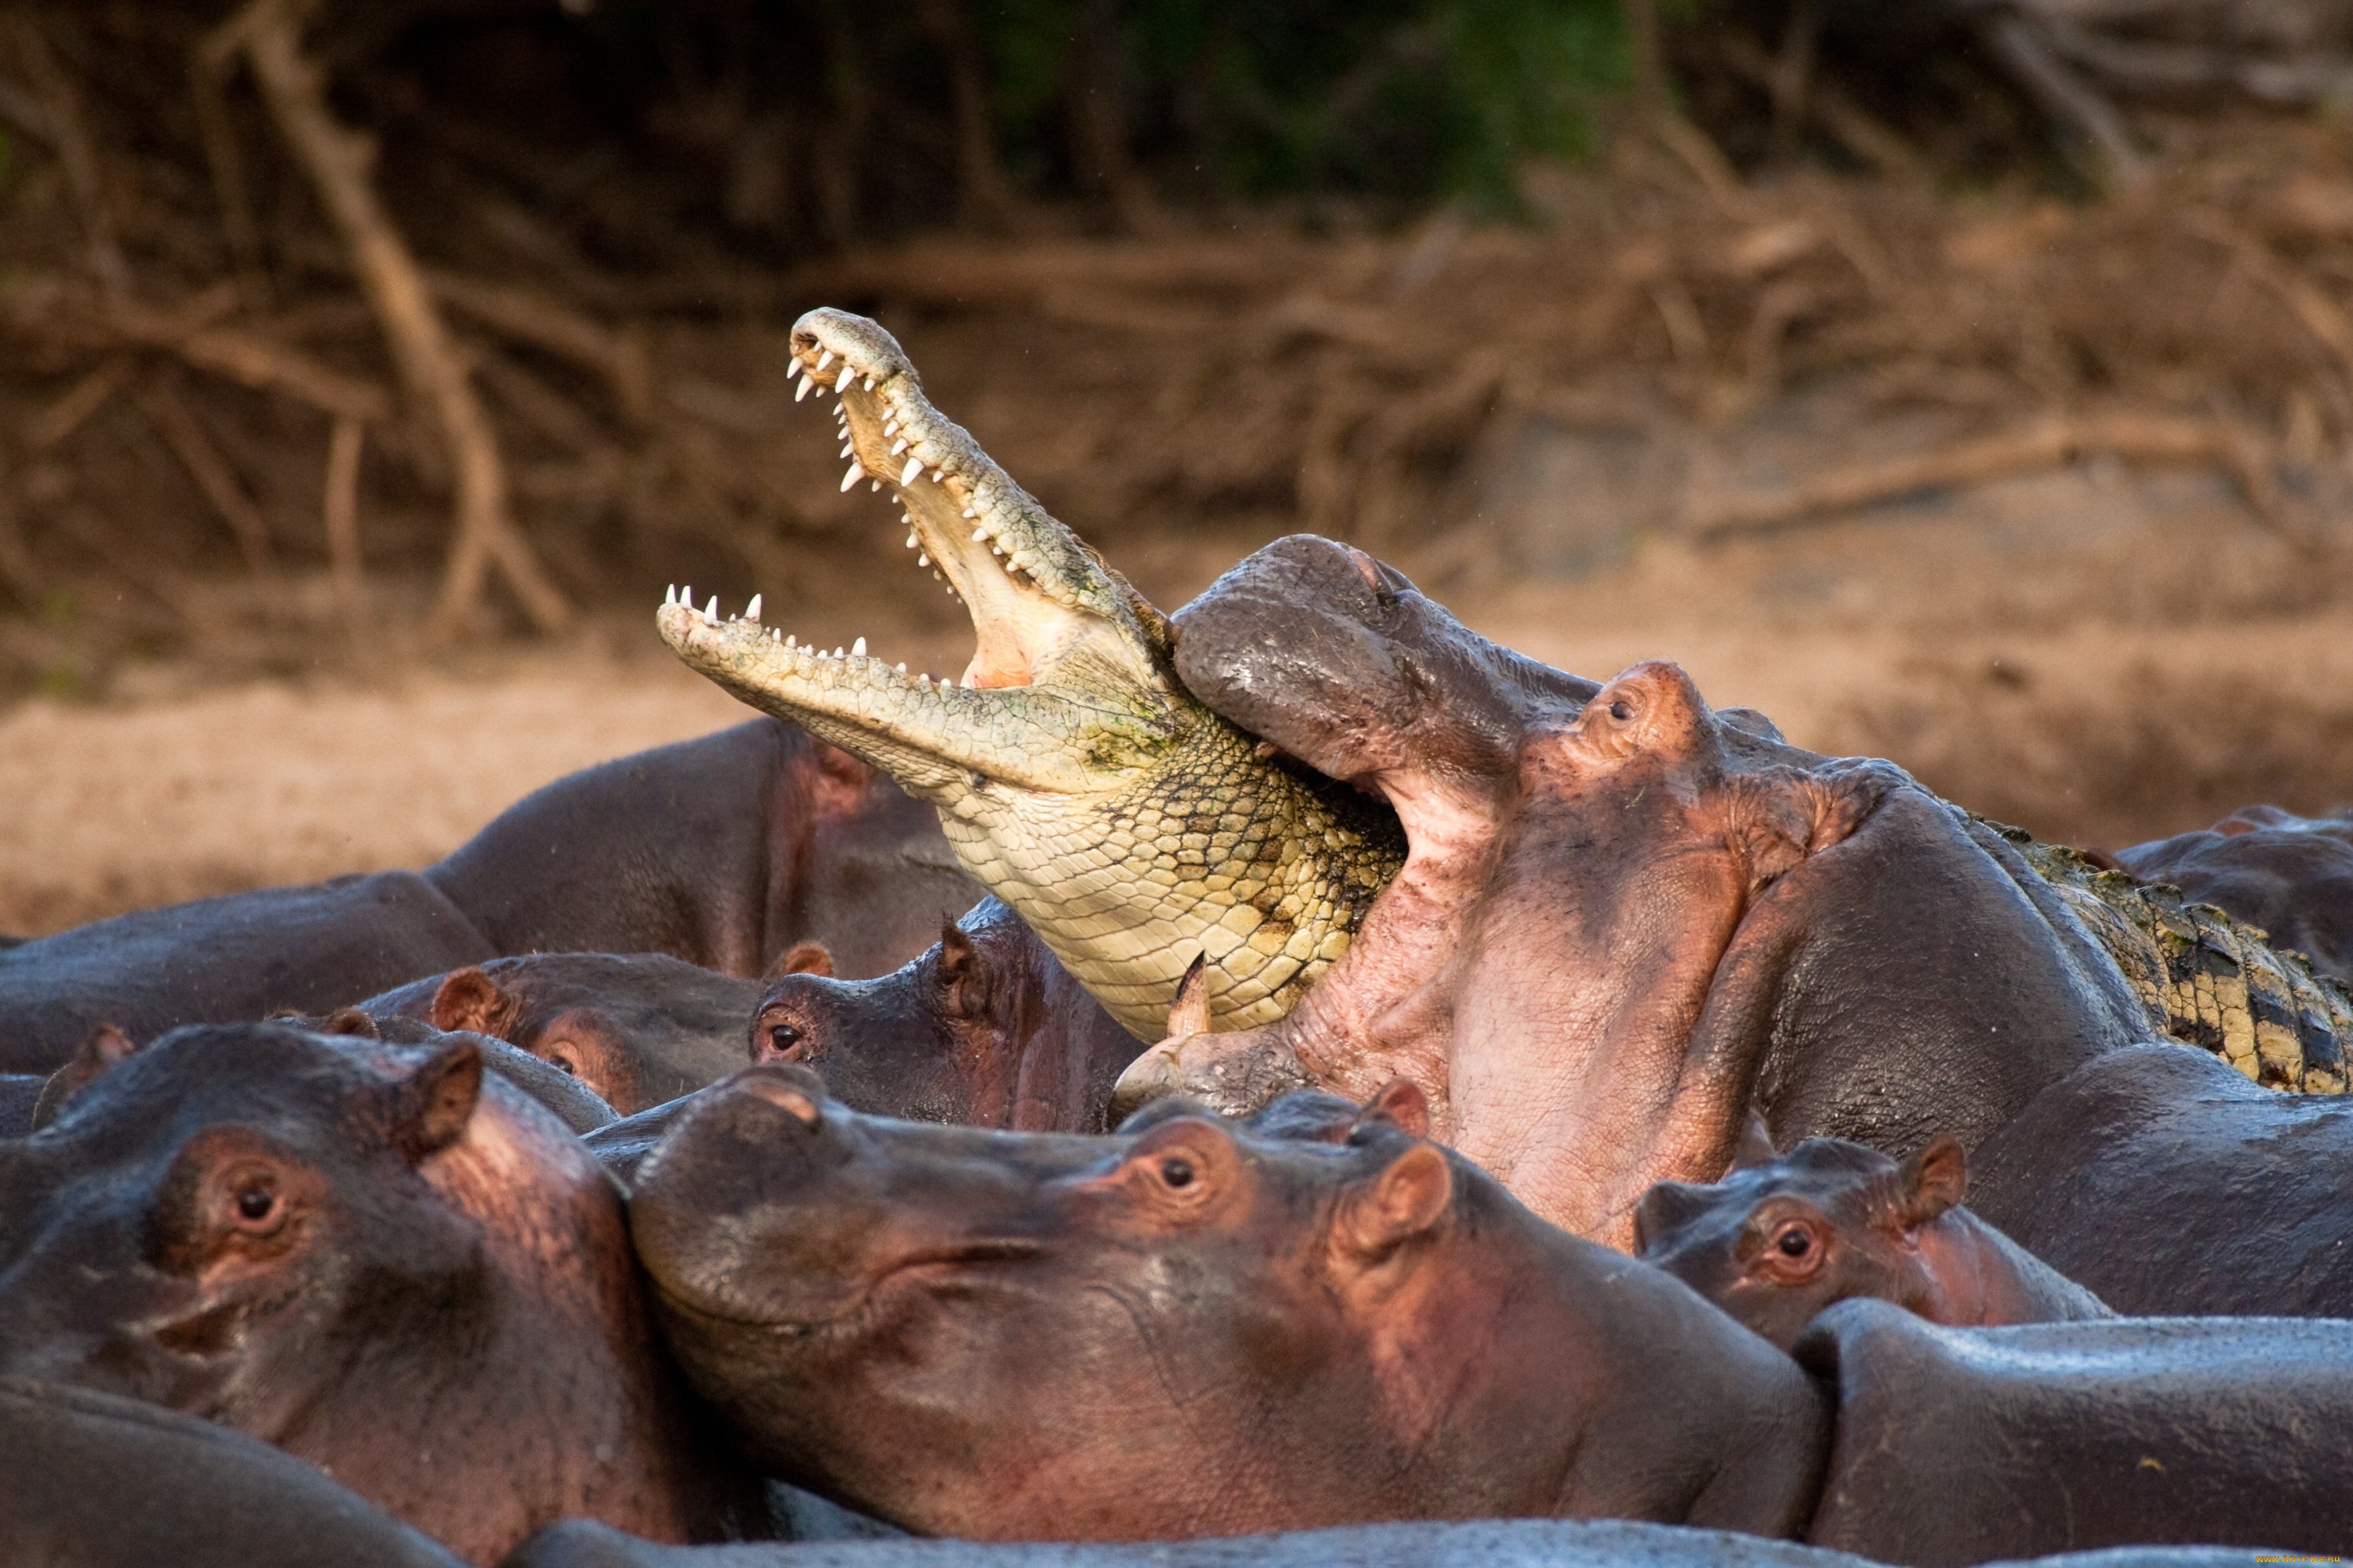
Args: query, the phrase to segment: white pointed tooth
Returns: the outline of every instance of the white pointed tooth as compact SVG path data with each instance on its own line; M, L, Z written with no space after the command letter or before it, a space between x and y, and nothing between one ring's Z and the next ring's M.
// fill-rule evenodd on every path
M876 384L875 379L872 375L868 375L863 378L862 382L863 389L871 393L874 388Z
M989 530L983 526L975 528L972 536L974 542L990 539Z
M918 567L930 565L927 552L919 552Z
M861 478L865 477L862 466L854 459L850 464L840 486L840 491L845 493Z
M917 678L920 686L928 687L930 683L930 679L927 672L918 674Z
M749 602L742 617L747 621L757 623L760 619L763 602L763 595L755 594Z
M787 634L784 639L785 646L788 648L794 648L797 645L795 635Z
M781 630L776 629L771 629L770 636L772 642L781 642L783 636Z
M898 422L895 416L891 416L885 419L882 432L886 437L895 434L898 429Z
M834 360L838 356L828 348L822 353L815 368L820 372L827 368Z
M923 473L923 464L919 459L911 457L902 471L898 482L902 487L911 484Z
M844 649L838 646L830 657L837 658L841 658L844 655Z
M865 657L867 652L867 645L866 640L862 636L854 639L849 651L853 657Z
M848 458L853 455L854 444L850 442L845 441L839 454L839 458Z
M968 673L960 679L959 684L963 689L971 689L973 682Z
M966 519L974 519L977 517L978 513L976 508L968 506L961 510L960 515Z
M896 441L891 448L890 455L895 456L906 449L909 442L902 437Z
M992 554L1001 560L1005 558L1005 551L992 540L991 544Z
M678 602L678 587L674 583L668 585L665 597L665 607L674 607Z
M835 388L838 395L845 395L850 388L856 374L852 367L845 364Z
M795 398L796 403L805 400L814 383L805 371L797 382Z
M716 626L721 624L717 614L718 598L714 594L710 599L703 612L703 618L706 625Z
M918 544L918 537L916 533L911 531L905 542L905 548L915 549Z
M907 673L907 665L902 661L895 666L896 672L903 676Z

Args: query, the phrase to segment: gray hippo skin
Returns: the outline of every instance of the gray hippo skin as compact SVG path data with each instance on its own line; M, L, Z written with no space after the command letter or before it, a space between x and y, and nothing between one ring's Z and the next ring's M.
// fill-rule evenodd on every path
M2187 897L2214 904L2232 915L2266 931L2275 944L2308 954L2316 970L2353 985L2353 809L2325 817L2301 817L2277 807L2259 805L2242 808L2211 826L2116 851L2115 858L2135 879L2177 885Z
M692 1091L746 1064L746 1031L761 994L758 985L657 953L559 952L499 959L415 981L356 1005L379 1019L393 1016L496 1037L577 1079L622 1115L629 1115Z
M78 1384L206 1416L316 1463L363 1496L473 1562L490 1562L553 1519L579 1513L671 1542L737 1538L767 1526L756 1482L708 1444L652 1329L615 1186L550 1113L485 1070L472 1036L415 1047L266 1024L188 1026L106 1064L66 1096L39 1132L0 1142L0 1373Z
M243 893L135 912L0 950L0 1072L49 1072L97 1026L111 1022L141 1040L184 1023L249 1021L282 1012L319 1015L415 980L507 955L538 952L659 952L746 981L758 980L799 942L826 943L839 973L883 973L923 951L946 919L982 895L955 863L933 813L862 763L779 721L762 719L712 735L623 758L557 780L509 808L453 854L421 873L388 872Z
M153 1405L77 1388L5 1377L0 1384L0 1560L16 1568L459 1568L459 1559L302 1462L225 1427Z
M656 1546L594 1523L568 1521L548 1528L512 1555L501 1568L1866 1568L1865 1560L1850 1554L1723 1531L1617 1521L1491 1521L1462 1523L1411 1522L1176 1542L1094 1543L983 1543L953 1540L678 1548ZM1994 1564L1988 1568L2255 1568L2280 1561L2277 1552L2191 1547L2115 1549Z
M2353 1428L2353 1346L2343 1322L2249 1319L2127 1319L1968 1330L1942 1329L1878 1300L1852 1300L1829 1309L1797 1343L1796 1358L1838 1390L1837 1432L1820 1506L1807 1535L1813 1542L1915 1568L1954 1568L1995 1558L2150 1542L2206 1542L2342 1556L2353 1552L2353 1474L2344 1461L2343 1435Z

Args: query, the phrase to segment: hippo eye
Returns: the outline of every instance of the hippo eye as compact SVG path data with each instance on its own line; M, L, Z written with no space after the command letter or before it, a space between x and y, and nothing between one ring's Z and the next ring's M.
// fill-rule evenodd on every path
M1621 722L1630 721L1634 715L1633 706L1622 699L1612 700L1608 710L1612 719Z
M798 1045L802 1038L802 1032L797 1027L788 1024L778 1024L770 1029L770 1041L773 1047L779 1052L789 1052Z
M1170 1187L1180 1189L1190 1185L1195 1179L1196 1173L1192 1163L1184 1158L1172 1156L1163 1161L1160 1167L1161 1179Z
M255 1183L239 1191L236 1200L236 1208L240 1218L248 1224L259 1224L269 1219L277 1208L278 1200L275 1191L266 1184Z
M1794 1224L1784 1228L1777 1237L1773 1244L1777 1250L1784 1256L1793 1259L1807 1257L1813 1246L1813 1239L1806 1226Z
M578 1067L569 1056L561 1052L551 1054L549 1062L566 1074L576 1078L580 1076Z

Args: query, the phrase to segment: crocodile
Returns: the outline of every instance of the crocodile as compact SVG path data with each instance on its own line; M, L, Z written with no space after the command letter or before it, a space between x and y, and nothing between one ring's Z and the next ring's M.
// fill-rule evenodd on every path
M1344 952L1405 860L1405 838L1391 808L1280 752L1198 700L1177 673L1172 623L932 405L904 349L875 321L822 308L800 318L790 337L799 397L829 393L849 467L842 487L889 488L907 523L906 547L968 608L976 650L960 679L933 679L853 647L825 651L762 621L758 596L738 615L673 590L657 617L660 634L684 661L751 705L797 724L876 766L939 809L945 834L967 870L1027 920L1054 955L1140 1040L1160 1039L1169 1001L1193 959L1206 955L1211 1030L1253 1029L1282 1018ZM2246 925L1989 824L2015 844L2114 959L2145 1007L2152 1032L2207 1048L2272 1088L2342 1092L2353 1032L2353 999ZM1507 683L1543 679L1516 669Z
M959 680L934 679L869 655L863 643L826 652L762 622L757 599L738 616L672 593L659 614L659 632L684 661L740 698L862 758L937 807L947 839L972 875L1022 915L1058 959L1141 1041L1160 1038L1170 996L1197 953L1209 957L1211 1026L1228 1031L1273 1022L1338 958L1405 857L1396 816L1375 800L1277 755L1193 699L1175 674L1167 619L930 404L909 358L891 333L867 319L822 308L800 318L791 334L800 396L829 390L850 465L842 487L889 485L905 516L908 546L970 609L977 649Z

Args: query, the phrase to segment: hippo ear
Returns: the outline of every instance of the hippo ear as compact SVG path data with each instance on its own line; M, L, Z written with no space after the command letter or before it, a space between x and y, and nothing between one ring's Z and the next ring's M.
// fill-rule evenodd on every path
M413 1164L450 1144L462 1135L480 1100L483 1068L480 1048L470 1039L458 1039L431 1053L390 1090L390 1137L395 1147Z
M31 1130L37 1131L53 1121L68 1100L135 1052L138 1048L123 1031L112 1024L100 1024L84 1039L70 1059L49 1077L37 1097L31 1119Z
M374 1016L362 1009L354 1007L343 1007L330 1015L317 1026L316 1032L326 1035L371 1038L382 1038L381 1031Z
M1638 1202L1633 1213L1634 1257L1646 1256L1655 1245L1706 1211L1711 1201L1707 1188L1674 1181L1663 1181L1654 1184Z
M1208 989L1206 978L1206 952L1197 954L1180 980L1176 991L1168 1016L1166 1038L1172 1040L1187 1039L1210 1031L1210 1013Z
M1899 1168L1899 1182L1904 1192L1902 1219L1906 1228L1928 1224L1964 1201L1968 1183L1967 1156L1959 1142L1949 1134L1940 1134L1923 1149L1904 1160Z
M763 981L772 981L787 974L803 973L827 978L834 977L836 972L833 957L825 943L813 940L797 942L776 958L762 976Z
M442 982L429 1008L429 1022L445 1032L471 1032L505 1039L510 1037L521 1013L520 1003L482 969L470 966L451 972Z
M987 962L968 933L953 922L946 922L943 929L936 974L944 1012L973 1021L987 1018L989 1007L989 979Z
M1730 1168L1736 1171L1769 1164L1778 1159L1779 1155L1773 1143L1769 1129L1762 1114L1752 1107L1747 1115Z
M1373 1121L1385 1121L1419 1139L1430 1136L1430 1112L1426 1095L1413 1081L1401 1076L1392 1079L1363 1109L1356 1122L1359 1127Z
M1338 1215L1335 1237L1344 1251L1366 1267L1380 1262L1404 1244L1434 1229L1451 1208L1455 1180L1446 1155L1433 1144L1419 1142L1409 1146L1372 1181L1346 1194Z

